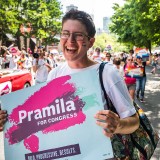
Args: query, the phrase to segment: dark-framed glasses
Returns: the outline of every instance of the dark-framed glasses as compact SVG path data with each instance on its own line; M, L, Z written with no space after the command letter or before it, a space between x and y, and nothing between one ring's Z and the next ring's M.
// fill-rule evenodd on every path
M131 59L126 59L129 61L134 61Z
M91 38L87 35L81 32L75 32L71 33L66 31L62 31L60 35L60 36L62 39L66 39L67 40L70 36L71 34L73 36L76 41L83 41L86 36L89 40Z

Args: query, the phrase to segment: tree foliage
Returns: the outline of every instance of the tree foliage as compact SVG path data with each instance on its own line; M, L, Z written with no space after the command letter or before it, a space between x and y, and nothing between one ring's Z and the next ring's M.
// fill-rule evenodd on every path
M103 50L101 51L105 50L108 45L111 45L112 50L111 49L111 53L112 51L117 52L120 51L127 50L127 47L121 43L119 43L118 44L117 39L114 35L110 34L103 33L103 34L98 35L94 38L96 39L94 44L94 48L98 46Z
M16 33L21 36L20 26L22 25L26 28L30 28L31 26L31 32L24 32L23 35L29 37L33 35L37 38L40 39L48 39L52 40L55 35L59 32L61 28L61 24L60 20L62 15L60 2L56 0L8 0L6 1L0 0L0 4L3 6L0 9L0 14L3 16L0 16L0 30L2 30L4 34L5 33L12 33L14 36Z
M23 18L25 23L27 24L28 22L31 23L32 30L31 34L37 35L35 36L38 38L46 38L56 34L56 33L60 31L60 24L61 26L60 20L62 12L60 10L60 3L55 0L49 0L43 1L45 0L39 0L35 1L29 0L28 1L24 0L24 1L21 6L22 6L21 13L21 18Z
M5 0L0 0L0 40L2 40L2 35L8 33L15 34L18 30L20 21L18 19L18 12L17 7L18 5L18 1L16 0L15 1L11 0L3 1Z
M145 47L149 48L151 52L151 46L155 44L157 45L160 44L160 30L158 25L160 18L160 4L159 0L126 0L126 2L123 7L120 7L117 3L116 5L115 3L113 8L115 12L111 19L112 20L112 24L110 27L111 32L112 32L118 35L118 41L126 43L130 45L130 46Z

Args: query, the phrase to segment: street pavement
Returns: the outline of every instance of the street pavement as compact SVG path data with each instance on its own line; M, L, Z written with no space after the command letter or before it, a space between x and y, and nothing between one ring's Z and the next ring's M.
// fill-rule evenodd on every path
M158 73L154 75L150 73L151 69L150 65L149 67L148 65L146 69L147 75L147 79L145 95L145 103L140 103L140 102L136 100L137 102L143 109L152 123L152 124L158 132L160 136L160 70L158 70ZM4 160L4 153L3 140L3 136L1 131L0 134L0 160ZM151 159L152 160L160 160L160 142L159 142L155 151ZM14 160L14 159L15 158L11 159Z

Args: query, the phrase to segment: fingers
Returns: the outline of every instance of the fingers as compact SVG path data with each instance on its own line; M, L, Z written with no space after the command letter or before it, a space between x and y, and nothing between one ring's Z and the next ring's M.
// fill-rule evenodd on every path
M98 120L97 120L96 124L102 127L105 131L105 132L110 133L112 133L112 135L115 131L117 127L116 123L114 123L111 121L107 121L103 122L105 121L102 122Z
M120 120L118 115L111 111L107 110L102 110L98 112L95 116L96 120L97 118L96 124L100 126L104 129L103 131L104 135L106 135L108 137L112 137L114 133L118 126Z
M113 135L113 133L106 132L106 130L104 128L103 133L104 135L111 138Z
M3 130L3 126L4 124L7 120L7 116L8 116L6 111L4 110L0 110L0 130Z
M98 111L99 112L95 115L101 115L99 114L104 115L106 115L110 117L115 118L115 117L119 118L119 116L115 113L109 110L102 110Z
M114 125L114 124L119 122L119 116L113 112L108 110L102 110L100 111L94 116L97 120L107 122L109 122Z

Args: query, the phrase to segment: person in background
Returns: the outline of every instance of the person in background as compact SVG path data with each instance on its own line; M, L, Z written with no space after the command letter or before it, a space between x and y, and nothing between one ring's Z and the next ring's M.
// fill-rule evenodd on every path
M156 71L158 63L158 54L156 54L152 56L152 62L151 62L153 69L152 67L151 73L154 74L156 73Z
M23 52L21 52L19 58L17 62L17 68L20 69L24 69L25 66L26 56Z
M88 58L87 52L93 45L95 41L95 34L96 32L94 23L90 15L85 12L77 10L72 9L65 14L62 20L62 30L60 36L60 43L62 51L66 60L66 62L58 66L49 72L47 81L50 81L54 79L59 77L76 73L88 70L89 71L91 70L97 73L97 79L98 77L99 68L100 64ZM134 132L139 126L139 119L123 79L120 76L117 70L113 65L108 63L105 67L103 71L103 79L104 85L106 92L114 104L118 114L115 113L109 110L100 110L96 113L94 117L96 121L95 125L101 126L96 130L102 129L104 135L110 137L117 133L124 134L128 134ZM5 111L0 111L0 125L2 130L7 116ZM105 100L104 95L105 94L101 94L103 101L104 107L108 108Z
M158 55L157 64L157 69L160 69L160 52L156 55ZM158 74L159 75L160 77L160 74Z
M104 62L108 62L112 64L113 64L113 61L111 59L111 54L109 52L105 51L104 50L105 58Z
M35 58L34 57L33 64L33 72L35 72L35 84L42 83L46 81L48 76L49 71L52 69L50 65L46 62L45 58L45 54L42 50L39 54L39 57Z
M28 54L27 52L26 57L24 64L24 68L30 71L31 72L32 67L32 63L33 59L31 54L29 52Z
M119 57L121 61L122 63L123 61L123 65L126 61L127 55L126 57L125 52L121 52L119 56Z
M7 55L9 54L7 52L9 51L5 51L2 58L2 68L5 68L3 69L9 68L9 59Z
M135 54L133 49L130 49L129 51L129 55L127 56L135 57Z
M93 58L92 59L97 62L100 63L102 62L101 55L101 48L100 47L96 47L94 53L93 54Z
M94 50L90 49L87 53L88 56L92 61L93 59Z
M122 78L124 77L124 76L123 66L121 66L121 59L117 57L116 57L113 59L113 63L118 70Z
M136 86L136 78L130 77L128 75L129 70L134 69L135 69L135 66L133 61L133 57L132 56L128 56L126 62L124 66L124 76L125 82L127 86L129 93L132 99L134 100L135 96Z
M19 56L14 54L14 52L12 52L12 49L6 51L6 56L9 61L9 68L12 69L17 69L17 61L19 60ZM14 50L16 51L15 48Z
M2 63L3 65L2 60L2 55L0 53L0 69L2 69Z
M142 61L142 57L136 56L136 60L135 62L136 68L140 68L142 72L142 76L138 78L136 78L136 98L140 100L140 102L143 102L141 103L145 102L144 100L144 96L146 81L147 80L146 73L146 65L149 65L150 63L150 56L148 61Z

